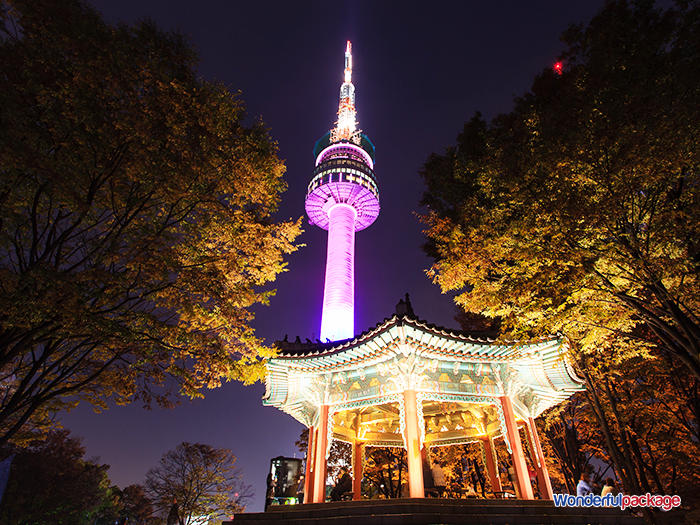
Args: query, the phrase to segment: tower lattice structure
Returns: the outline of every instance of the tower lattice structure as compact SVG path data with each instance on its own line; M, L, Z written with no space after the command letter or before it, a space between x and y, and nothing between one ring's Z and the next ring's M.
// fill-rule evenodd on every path
M355 89L352 83L352 57L351 42L348 40L345 55L344 81L341 86L337 125L318 141L313 151L317 161L308 186L305 206L310 222L328 231L328 242L322 318L320 336L322 341L335 341L352 338L354 334L354 267L355 233L368 227L377 219L380 210L378 184L374 172L375 148L367 136L357 129L355 102Z

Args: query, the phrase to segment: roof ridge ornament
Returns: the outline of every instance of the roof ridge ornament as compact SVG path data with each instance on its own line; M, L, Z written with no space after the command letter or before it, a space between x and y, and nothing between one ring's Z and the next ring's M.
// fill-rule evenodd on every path
M408 293L405 293L405 302L403 298L397 303L396 308L396 317L406 317L410 318L415 319L417 318L413 310Z

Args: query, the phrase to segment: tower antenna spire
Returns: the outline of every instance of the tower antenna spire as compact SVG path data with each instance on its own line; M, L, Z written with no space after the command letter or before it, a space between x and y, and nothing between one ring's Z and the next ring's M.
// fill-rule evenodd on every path
M360 132L357 128L355 103L355 90L352 80L352 44L348 39L346 47L344 66L344 81L341 86L340 91L340 97L338 113L338 120L335 127L331 132L331 142L337 142L345 140L360 144Z
M350 41L347 41L345 57L344 82L350 83L352 82L351 78L352 74L352 46Z

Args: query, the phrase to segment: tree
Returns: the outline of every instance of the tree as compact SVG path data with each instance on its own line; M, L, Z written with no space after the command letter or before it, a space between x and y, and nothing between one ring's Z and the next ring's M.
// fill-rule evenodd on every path
M145 495L142 485L130 485L121 490L115 486L110 487L108 496L104 501L102 506L90 514L91 525L163 525L164 519L154 515L153 502Z
M7 485L0 509L0 522L7 525L33 523L54 523L75 524L92 523L101 508L110 504L111 495L109 480L106 473L109 466L84 460L85 449L78 438L70 437L67 429L49 433L45 440L32 442L26 447L7 445L0 452L3 458L15 453Z
M430 448L431 464L439 460L447 482L446 491L449 497L458 497L458 493L455 489L461 490L466 488L466 484L471 484L476 492L480 490L485 498L486 477L480 447L475 443L470 444L454 445ZM432 475L429 471L423 475Z
M205 519L211 522L220 522L222 516L228 516L244 510L246 502L252 497L250 487L243 484L241 480L241 471L234 467L235 457L230 450L197 443L182 442L176 449L164 454L158 466L149 470L146 476L145 491L163 516L167 516L175 502L179 509L179 517L184 525Z
M367 484L367 491L369 498L376 494L383 498L399 498L403 496L405 480L407 480L408 468L405 449L397 447L372 447L367 450L363 475Z
M95 509L89 514L86 515L86 522L88 518L92 525L114 525L120 522L120 516L123 511L123 504L121 500L121 490L115 485L107 488L107 493L100 506Z
M456 144L441 155L430 155L421 172L427 186L422 202L428 206L426 251L437 259L430 273L444 291L462 289L457 301L470 311L502 319L506 335L523 337L563 331L583 350L616 333L636 339L635 326L645 322L653 342L667 348L700 378L700 243L700 135L699 83L700 3L678 1L674 9L657 10L651 0L609 0L587 26L574 25L561 36L568 48L560 58L565 65L561 71L545 70L535 79L531 92L516 99L513 110L486 123L479 113L467 123Z
M146 525L151 522L153 515L153 507L151 501L140 484L126 486L121 492L120 497L122 508L120 515L120 525L128 524L131 525Z
M487 317L482 314L464 310L459 304L455 305L456 314L453 318L458 324L462 330L474 335L489 334L486 336L497 337L501 322L497 319Z
M698 380L686 368L657 356L643 356L619 362L611 349L610 359L584 363L582 370L586 383L587 409L605 439L604 446L595 451L597 455L615 466L615 471L626 493L642 493L651 492L681 495L685 503L694 507L698 503L697 488L700 469L700 451L697 440L698 420L693 416L694 400L685 396L680 383L697 388ZM675 355L672 360L679 361ZM690 425L683 424L692 421Z
M104 408L107 395L122 403L135 399L166 404L171 391L201 397L200 388L218 386L223 379L253 382L263 377L262 359L273 354L250 329L251 305L267 302L274 291L261 290L284 269L283 255L296 249L292 242L301 230L298 222L274 222L271 217L286 186L282 178L284 167L262 123L243 126L243 103L223 86L198 79L195 71L196 53L182 34L162 32L150 21L110 26L83 0L1 0L0 5L0 383L0 444L51 424L51 413L80 399Z
M326 460L327 470L327 483L334 486L340 475L341 469L351 469L352 461L352 452L350 444L334 439L331 443L328 459ZM295 443L299 451L305 455L302 464L302 472L305 472L306 466L306 462L309 458L308 451L308 444L309 428L304 428L301 432L299 438Z
M589 402L584 393L576 393L564 403L552 408L539 419L537 429L557 460L557 469L561 472L563 479L563 486L569 494L575 494L577 484L584 472L590 474L592 485L602 485L602 480L608 473L610 461L609 455L605 450L605 441L595 417L589 407Z

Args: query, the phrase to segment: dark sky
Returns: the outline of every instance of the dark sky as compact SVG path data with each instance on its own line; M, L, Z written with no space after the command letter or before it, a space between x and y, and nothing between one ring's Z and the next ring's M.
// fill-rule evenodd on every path
M396 303L408 292L418 317L445 327L454 327L452 297L444 294L424 276L431 262L419 249L424 239L416 216L423 187L418 172L428 155L453 144L464 123L478 110L488 119L511 108L514 97L527 91L536 73L553 65L563 47L558 37L571 23L588 22L604 0L548 0L396 2L384 0L344 2L323 1L219 0L188 1L174 0L91 0L109 22L150 17L164 30L181 29L201 53L199 72L206 80L217 80L242 94L250 122L261 115L286 162L288 191L283 194L279 219L303 216L305 190L314 162L312 151L315 141L335 124L346 39L352 41L358 125L376 145L376 173L379 183L382 211L374 225L356 236L356 332L361 332L392 315ZM120 487L142 482L148 469L156 465L161 455L186 440L232 449L257 497L247 510L262 511L265 479L270 457L298 454L294 444L303 426L284 413L262 406L263 385L228 384L194 403L186 400L176 409L146 411L138 404L95 414L87 404L62 417L63 424L83 439L89 454L110 465L109 478ZM288 270L274 284L278 290L269 307L258 307L254 326L269 345L285 335L315 338L319 333L327 232L307 224L299 241L307 246L290 256Z

